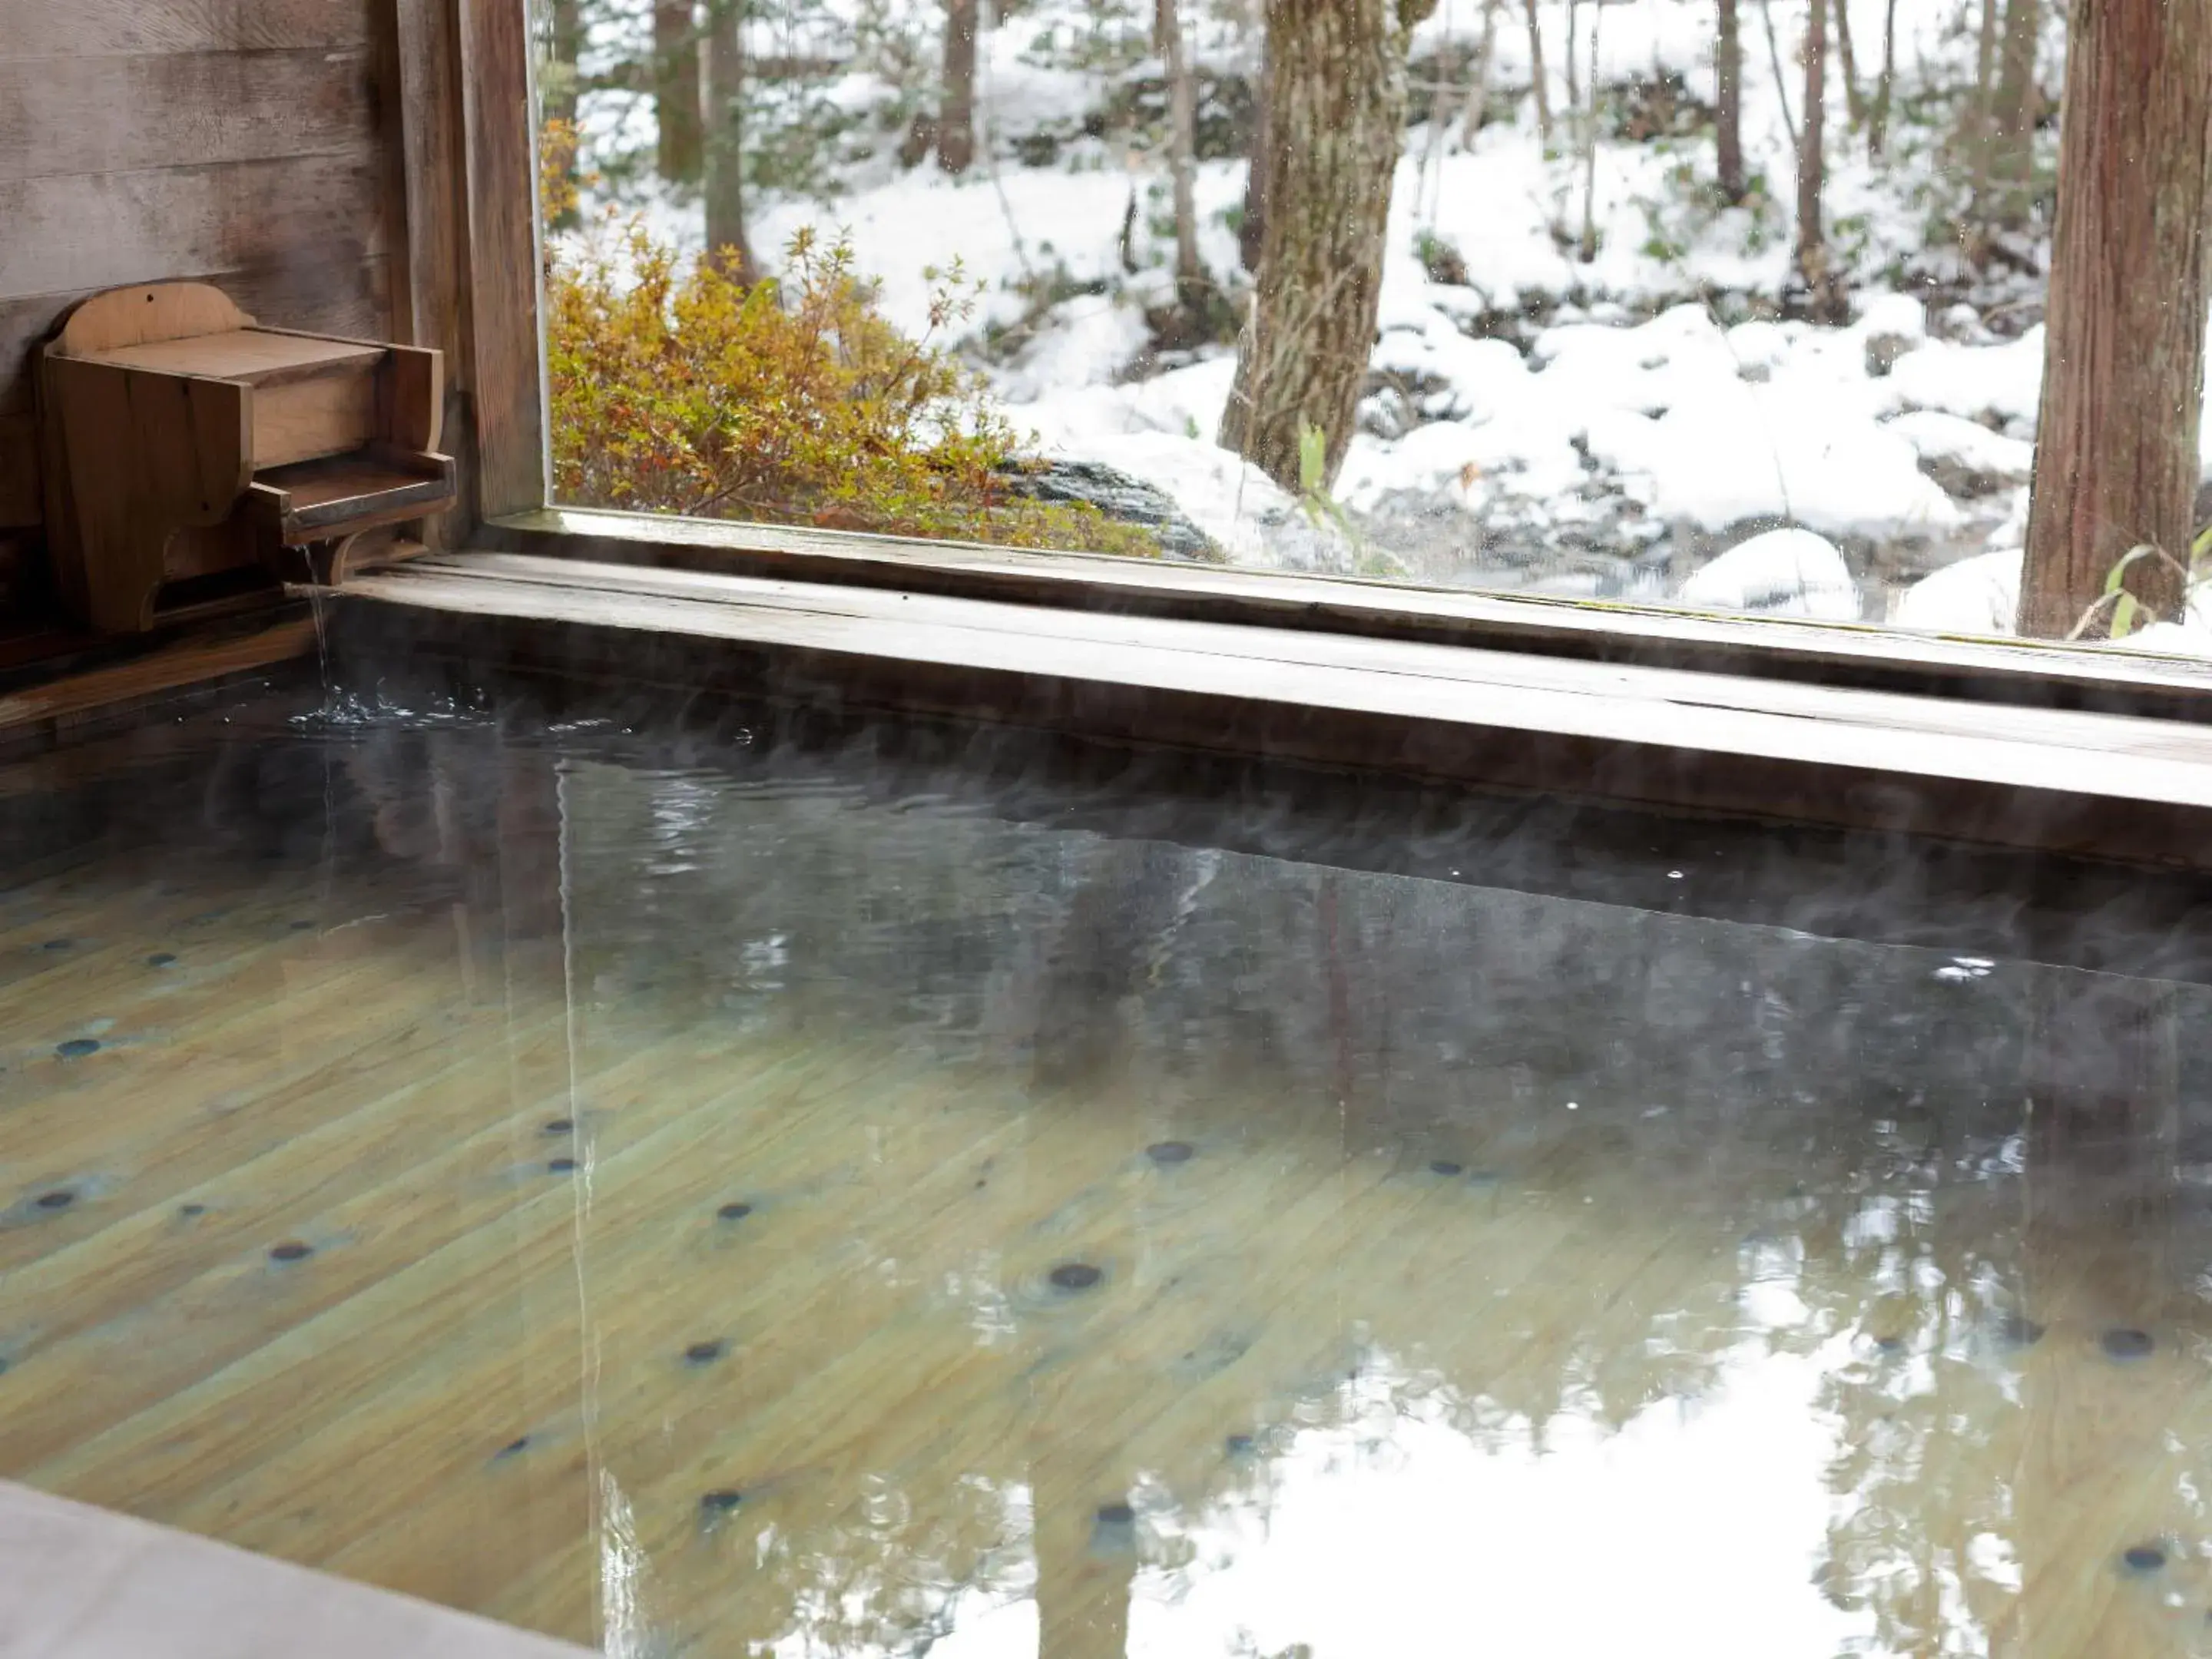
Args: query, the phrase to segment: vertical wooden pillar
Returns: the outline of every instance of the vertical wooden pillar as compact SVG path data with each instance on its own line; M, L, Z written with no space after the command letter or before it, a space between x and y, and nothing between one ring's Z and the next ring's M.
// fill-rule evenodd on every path
M393 21L397 120L404 193L404 259L395 263L393 311L399 338L445 354L445 388L441 441L456 459L462 497L453 510L423 526L426 538L433 547L465 544L477 521L475 428L469 398L475 382L471 340L470 293L456 0L395 0Z
M472 395L480 512L487 520L544 506L550 490L534 118L526 0L458 0L471 338Z

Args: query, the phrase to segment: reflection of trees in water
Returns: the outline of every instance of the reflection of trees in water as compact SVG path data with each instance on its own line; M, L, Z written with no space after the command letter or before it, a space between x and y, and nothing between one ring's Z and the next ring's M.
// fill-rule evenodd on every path
M1838 1432L1824 1590L1841 1605L1871 1608L1883 1646L1917 1653L1972 1649L2018 1617L2016 1581L2067 1565L2047 1515L2097 1473L2081 1461L2022 1486L2042 1439L2074 1431L2045 1405L2052 1344L2026 1341L2027 1321L2068 1327L2075 1351L2094 1346L2096 1320L2196 1328L2191 1261L2172 1231L2174 1072L2144 1069L2144 1031L2205 1029L2199 992L2179 993L2132 1027L2102 1002L2061 1017L2037 998L2087 978L2014 969L1936 977L1942 957L1646 913L1039 828L798 781L760 785L580 765L564 792L579 987L635 1018L889 1043L938 1066L972 1066L1041 1145L1079 1132L1139 1167L1147 1143L1181 1140L1248 1171L1194 1216L1164 1185L1090 1194L1114 1250L1157 1265L1182 1249L1190 1295L1105 1304L1077 1337L1025 1329L1008 1354L1021 1428L957 1480L921 1455L840 1509L770 1540L726 1528L775 1591L746 1593L746 1629L785 1631L809 1653L918 1651L980 1588L1041 1601L1059 1654L1115 1651L1134 1562L1203 1566L1172 1517L1269 1501L1268 1437L1286 1424L1349 1425L1373 1405L1352 1371L1387 1353L1401 1403L1437 1407L1474 1444L1542 1443L1563 1416L1618 1429L1656 1406L1709 1395L1769 1280L1803 1304L1762 1340L1801 1355L1856 1334L1819 1395ZM439 813L401 783L381 829L427 845ZM2073 1100L2070 1139L2022 1138L2023 1097ZM2157 1483L2167 1513L2202 1527L2178 1468ZM1126 1540L1099 1514L1134 1492L1140 1518ZM2130 1253L2150 1229L2164 1242L2149 1271ZM1224 1455L1229 1435L1255 1436L1251 1455Z
M1026 1484L995 1472L972 1471L916 1503L903 1488L877 1474L863 1479L864 1494L842 1522L803 1539L780 1537L760 1545L757 1570L774 1582L773 1594L755 1605L764 1617L758 1630L741 1632L796 1659L858 1659L861 1656L921 1654L951 1633L957 1620L1034 1593L1036 1574L1030 1555L1030 1502Z
M2020 1395L2016 1181L1998 1188L1974 1180L1862 1196L1846 1214L1823 1216L1799 1289L1816 1325L1857 1334L1848 1360L1826 1376L1818 1404L1837 1420L1837 1453L1827 1476L1838 1505L1819 1583L1839 1606L1872 1608L1881 1651L1929 1654L1982 1650L2013 1597L2014 1471Z

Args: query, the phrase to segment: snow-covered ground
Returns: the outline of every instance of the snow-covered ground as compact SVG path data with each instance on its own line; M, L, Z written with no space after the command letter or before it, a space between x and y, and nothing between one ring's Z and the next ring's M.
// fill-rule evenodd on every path
M1897 117L1885 161L1870 161L1832 85L1827 215L1834 249L1852 276L1854 320L1839 328L1784 319L1792 243L1792 140L1802 4L1775 5L1783 87L1753 9L1745 21L1744 149L1765 185L1745 208L1713 208L1705 134L1600 139L1587 209L1598 246L1587 264L1575 257L1586 183L1565 76L1571 15L1582 76L1620 90L1662 82L1710 96L1711 9L1706 0L1542 1L1554 153L1539 141L1520 5L1498 7L1492 49L1492 119L1462 143L1463 92L1446 98L1443 123L1411 128L1395 179L1372 387L1327 514L1314 514L1213 441L1234 373L1234 344L1158 352L1145 316L1170 295L1166 158L1155 143L1083 118L1148 74L1147 4L1121 19L1098 0L1036 0L983 33L978 79L980 161L960 179L895 159L907 105L875 67L858 66L816 88L829 164L807 188L756 191L751 236L765 253L807 225L848 234L895 321L920 334L943 273L957 265L977 286L959 341L1044 455L1104 463L1166 491L1232 562L1992 634L2011 627L2044 345L2033 277L1978 281L1930 229L1951 204L1939 155L1948 89L1971 83L1975 41L1967 9L1950 0L1897 7ZM929 1L830 0L817 8L812 51L855 53L868 26L931 50L943 14ZM1196 174L1202 252L1215 277L1235 290L1242 161L1206 160ZM1415 40L1416 83L1455 72L1482 31L1480 0L1443 0ZM603 90L581 105L586 159L650 143L650 100ZM1237 17L1185 3L1201 70L1249 76L1252 43ZM649 185L624 192L665 235L697 246L697 206ZM1850 0L1863 79L1879 52L1887 0ZM2212 647L2212 615L2141 637L2164 649ZM646 27L641 3L603 27L595 50L618 56ZM806 46L756 22L753 51L793 54ZM2056 86L2062 41L2052 33L2040 73Z

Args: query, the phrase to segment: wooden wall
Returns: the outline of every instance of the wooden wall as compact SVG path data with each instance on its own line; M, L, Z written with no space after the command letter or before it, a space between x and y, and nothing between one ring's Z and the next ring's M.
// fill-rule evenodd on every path
M22 601L41 515L28 365L31 356L71 302L104 287L185 276L215 283L264 323L349 334L408 337L400 14L411 0L0 0L0 614Z

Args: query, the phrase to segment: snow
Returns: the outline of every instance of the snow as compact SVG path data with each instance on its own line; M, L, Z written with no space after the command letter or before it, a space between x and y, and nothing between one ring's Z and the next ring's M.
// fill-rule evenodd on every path
M1888 429L1909 443L1922 460L1944 462L1964 471L2013 483L2025 483L2033 473L2033 446L2027 441L2003 436L1975 422L1957 416L1932 410L1914 410L1899 416L1888 423Z
M1962 560L1923 579L1901 595L1888 620L1901 628L1948 634L2003 635L2014 632L2023 557L2018 549L2004 549Z
M1890 536L1948 530L1960 523L1959 510L1936 485L1919 471L1915 451L1902 438L1814 394L1740 385L1718 388L1678 404L1653 426L1643 465L1650 481L1647 503L1663 516L1688 518L1713 532L1759 515L1786 517L1828 533Z
M1326 573L1346 573L1356 568L1356 551L1340 532L1324 520L1317 523L1287 494L1255 467L1214 444L1159 431L1133 431L1096 435L1085 447L1085 457L1103 462L1168 493L1197 526L1221 546L1232 562Z
M1965 345L1945 341L1929 341L1897 361L1889 377L1892 388L1904 408L1941 410L2003 426L2018 436L2032 437L2039 399L2045 331L2039 325L2014 341L1992 346Z
M1066 301L1047 312L1033 337L996 378L999 392L1012 404L1034 403L1057 392L1110 384L1149 342L1141 314L1104 296L1085 296Z
M1566 125L1565 32L1574 17L1583 85L1674 74L1702 97L1711 79L1711 9L1681 0L1597 7L1540 0L1552 105L1563 124L1547 155L1528 99L1528 40L1515 8L1494 17L1492 119L1468 138L1457 122L1412 129L1393 178L1370 395L1324 511L1312 511L1214 442L1236 370L1232 345L1155 354L1145 309L1170 298L1164 153L1123 128L1085 129L1118 76L1157 75L1145 16L1073 0L1035 0L979 35L979 162L961 179L894 159L908 105L879 65L936 52L943 14L930 0L823 0L805 40L761 33L759 50L854 63L807 92L761 92L841 112L830 166L817 182L759 188L751 198L753 242L769 256L802 227L848 237L895 323L919 335L956 269L971 308L938 333L983 370L1012 424L1048 455L1108 463L1164 489L1239 564L1345 570L1396 563L1443 580L1659 597L1666 572L1691 570L1682 602L1809 617L1886 612L1896 625L1984 634L2011 627L2045 342L2039 326L2008 339L2009 302L1945 303L1935 321L1898 274L1956 273L1956 258L1929 234L1957 183L1936 166L1948 104L1919 96L1972 76L1977 41L1950 9L1848 0L1859 39L1875 42L1897 11L1899 94L1891 159L1877 164L1838 121L1826 197L1834 252L1850 270L1855 317L1841 328L1771 319L1790 276L1793 232L1784 100L1758 24L1745 31L1743 138L1767 193L1735 209L1713 204L1707 138L1601 141L1591 198ZM1196 170L1201 257L1214 276L1242 292L1232 220L1244 186L1241 161L1206 160ZM653 142L651 100L601 88L579 103L587 152L610 155ZM1249 73L1253 43L1235 8L1190 8L1185 13L1203 70ZM1415 80L1440 72L1431 53L1470 48L1484 33L1481 0L1444 0L1415 33ZM625 198L661 235L696 246L698 204L677 186L630 185ZM627 0L593 36L592 74L649 40L651 6ZM1805 10L1776 7L1784 79L1793 82ZM1418 559L1389 539L1415 523L1432 545ZM1573 245L1587 209L1595 246L1586 261ZM2212 479L2212 388L2200 446ZM863 40L906 40L866 64Z
M1834 621L1856 621L1863 615L1858 590L1841 552L1823 537L1795 528L1765 532L1732 547L1689 578L1678 595L1682 602L1693 606Z

